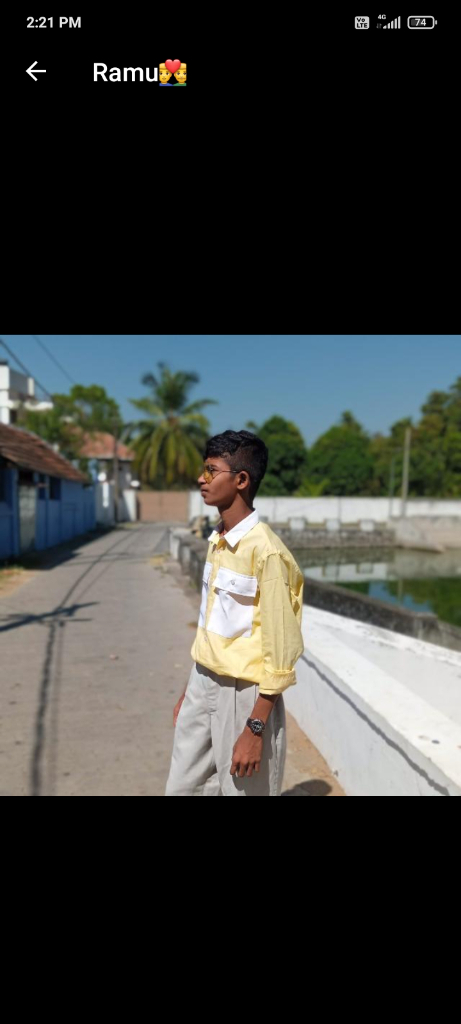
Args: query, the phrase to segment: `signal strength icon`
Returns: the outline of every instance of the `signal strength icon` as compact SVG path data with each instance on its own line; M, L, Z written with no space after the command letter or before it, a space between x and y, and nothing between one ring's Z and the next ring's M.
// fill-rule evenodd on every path
M398 17L394 19L389 23L384 25L382 29L400 29L401 27L401 17Z

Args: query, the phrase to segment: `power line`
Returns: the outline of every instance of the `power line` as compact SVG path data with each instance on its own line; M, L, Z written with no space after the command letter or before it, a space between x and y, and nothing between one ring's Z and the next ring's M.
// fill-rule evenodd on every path
M14 354L6 343L0 338L0 344L3 346L13 359L21 368L26 374L28 376L33 378L43 392L53 401L52 397L46 388L43 387L38 380L21 362Z
M38 343L47 354L66 377L73 385L77 383L67 372L58 361L47 348L38 336L32 334L32 336Z

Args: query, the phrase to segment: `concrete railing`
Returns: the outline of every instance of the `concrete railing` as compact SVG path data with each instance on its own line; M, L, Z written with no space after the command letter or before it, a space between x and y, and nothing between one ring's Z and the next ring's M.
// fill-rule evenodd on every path
M305 650L296 664L297 683L284 692L285 706L328 763L348 796L461 796L461 701L456 681L461 671L461 655L375 627L347 620L327 612L305 606L303 610L303 631Z
M461 549L461 517L449 515L437 515L429 516L418 515L410 518L392 518L390 524L395 534L396 542L399 546L422 550L426 549L443 551L448 548Z
M352 547L356 548L385 547L394 547L396 542L394 531L386 528L383 524L376 525L367 520L362 521L357 527L341 525L338 520L327 520L324 528L319 527L313 528L306 524L302 517L297 517L289 520L287 526L281 523L271 523L272 528L288 548L306 549Z
M325 523L327 519L336 519L342 524L357 524L362 520L371 520L376 523L389 523L393 517L398 519L402 517L402 503L400 497L395 497L391 500L386 497L350 497L328 496L308 498L282 497L260 497L256 495L254 505L260 515L266 516L269 522L287 523L291 517L302 516L309 523ZM415 516L430 517L455 517L461 525L461 499L440 499L418 498L407 500L405 515L406 520ZM189 492L189 520L198 515L218 513L216 509L206 504L198 490Z
M306 649L296 664L297 684L284 692L285 705L325 759L348 795L412 795L425 796L461 795L461 691L458 681L461 674L461 653L410 636L400 629L395 631L398 612L403 611L399 626L413 615L420 625L428 617L432 629L434 617L387 607L366 597L362 605L369 612L365 622L307 604L303 607L302 629ZM208 541L193 537L186 529L170 528L170 550L200 591ZM308 597L321 594L339 590L346 600L364 597L309 579L305 593ZM374 603L382 620L386 613L394 617L394 630L386 629L371 622L371 610Z
M411 637L456 651L461 652L461 628L442 621L432 612L419 612L380 600L328 582L310 578L305 579L304 594L304 601L307 605L325 610L344 617L378 626Z

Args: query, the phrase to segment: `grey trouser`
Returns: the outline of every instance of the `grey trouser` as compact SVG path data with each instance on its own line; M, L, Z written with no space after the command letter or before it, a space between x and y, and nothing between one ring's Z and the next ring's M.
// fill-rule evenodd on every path
M171 765L165 792L166 796L198 795L251 796L280 796L286 755L286 733L285 710L282 693L277 700L264 729L262 757L259 772L253 771L252 775L240 777L230 774L233 748L255 706L259 693L259 685L227 676L218 675L195 661L192 667L186 692L176 723Z

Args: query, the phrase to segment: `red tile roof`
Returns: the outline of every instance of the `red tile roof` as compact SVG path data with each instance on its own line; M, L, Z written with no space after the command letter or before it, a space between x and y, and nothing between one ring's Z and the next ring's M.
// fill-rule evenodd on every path
M93 434L87 433L83 434L84 441L79 453L82 457L86 457L100 459L112 459L114 456L114 436L109 433L99 432ZM133 461L135 458L135 452L120 442L117 442L117 452L118 458L124 461Z
M0 455L18 467L61 478L85 483L91 482L91 478L85 475L75 468L66 458L54 451L52 447L44 440L33 433L15 426L0 424Z

